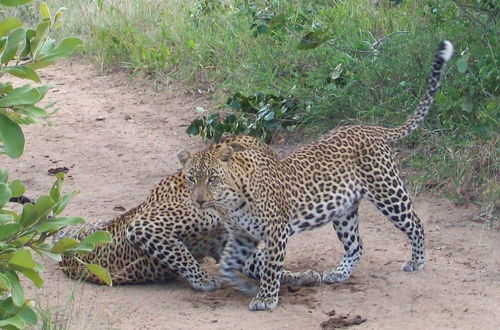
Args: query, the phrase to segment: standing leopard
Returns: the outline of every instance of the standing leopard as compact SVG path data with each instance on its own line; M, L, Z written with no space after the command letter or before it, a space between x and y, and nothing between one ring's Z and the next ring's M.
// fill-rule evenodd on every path
M362 253L362 243L358 231L358 207L362 198L366 197L398 228L411 240L411 258L402 265L402 270L409 272L423 269L425 264L424 227L415 212L409 195L397 170L389 144L409 135L418 127L431 107L438 87L443 65L452 57L453 47L449 41L443 41L436 54L425 95L418 105L412 117L402 126L395 128L372 126L348 126L333 130L320 140L299 149L282 159L271 157L256 149L237 152L227 145L194 154L182 150L178 155L186 181L190 188L192 201L201 210L216 209L225 220L230 235L221 261L223 277L243 292L250 293L256 290L244 280L237 276L236 272L249 266L255 278L260 278L260 288L248 307L252 310L267 310L277 306L282 268L288 237L299 232L315 228L331 223L344 247L344 256L338 268L324 271L322 280L327 283L341 282L349 278ZM264 241L265 247L257 260L240 255L242 250L255 250L260 241Z
M181 172L179 172L162 180L143 203L111 220L86 224L70 231L60 233L57 237L68 236L80 239L98 230L110 231L113 239L111 243L96 247L94 251L86 255L75 256L84 262L97 264L109 270L114 285L156 282L164 282L179 276L187 280L195 290L210 291L220 287L220 279L210 275L198 262L205 257L212 257L218 262L220 258L228 235L221 221L219 214L213 210L199 210L190 205L189 191ZM272 148L252 137L242 135L225 137L222 144L212 146L211 148L219 148L225 145L231 145L234 150L257 149L272 158L276 156ZM63 256L60 266L64 273L73 278L81 278L91 283L102 284L101 280L91 273L73 256ZM320 283L320 275L312 270L304 273L287 272L283 280L290 284L301 285L312 285ZM250 264L242 272L252 275L256 265ZM250 260L258 260L262 253L257 252ZM253 253L242 250L242 253Z

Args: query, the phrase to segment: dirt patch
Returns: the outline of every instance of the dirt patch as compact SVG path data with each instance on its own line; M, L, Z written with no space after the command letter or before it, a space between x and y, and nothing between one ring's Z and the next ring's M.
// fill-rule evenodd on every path
M352 317L349 315L338 315L340 316L333 317L325 321L320 324L322 329L327 330L331 329L344 328L356 325L359 325L366 322L366 318L361 317L360 315L356 315ZM333 310L327 313L328 316L333 316L337 313Z
M473 221L479 213L471 204L458 207L440 196L419 195L415 200L416 210L425 225L428 263L424 271L413 273L400 272L401 263L408 257L410 248L406 237L368 203L363 202L360 209L360 230L365 249L359 265L349 282L312 288L283 288L279 306L271 312L249 312L248 306L250 299L229 288L209 293L195 292L183 281L163 284L109 287L77 283L65 277L54 262L46 260L45 287L42 291L31 290L37 304L50 310L60 320L66 320L70 329L298 329L319 328L326 318L325 313L335 309L354 321L357 314L367 319L355 329L399 329L403 326L419 329L454 328L481 329L496 329L500 319L500 243L498 232L488 231ZM41 78L55 86L46 97L47 102L57 101L60 110L51 117L52 126L33 125L24 129L27 139L26 152L19 161L2 161L1 166L9 169L11 177L23 180L29 188L26 195L32 198L49 191L55 177L46 174L49 169L68 168L65 190L80 189L81 193L68 206L64 214L84 216L90 222L113 217L143 201L156 183L179 168L175 154L182 149L199 150L204 146L198 138L189 137L184 132L186 125L196 116L195 107L209 108L206 95L199 94L166 81L155 84L140 80L129 81L125 75L118 73L107 74L96 71L93 67L74 61L45 69ZM309 268L319 271L335 267L342 257L343 249L331 227L300 234L290 240L285 267L295 271L303 271ZM211 265L210 270L215 273L218 268Z

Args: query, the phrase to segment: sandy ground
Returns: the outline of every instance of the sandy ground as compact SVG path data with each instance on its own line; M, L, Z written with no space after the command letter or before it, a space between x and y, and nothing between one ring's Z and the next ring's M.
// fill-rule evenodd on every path
M182 281L166 284L108 287L77 283L66 278L52 261L46 261L45 288L34 295L40 306L51 309L52 320L71 329L317 329L343 321L367 320L355 327L362 329L497 329L500 324L500 232L485 230L476 220L478 210L469 205L457 207L441 196L417 196L416 207L426 229L429 261L425 270L417 273L400 272L401 264L409 254L409 245L405 237L368 203L361 206L361 234L364 241L365 253L351 279L346 283L299 289L283 287L279 306L272 312L251 312L246 308L250 300L229 288L210 293L195 292ZM129 209L142 201L159 180L179 168L175 154L183 148L200 149L203 145L198 138L188 137L184 132L186 126L195 115L195 106L208 106L207 97L194 90L187 90L168 82L156 85L139 79L131 81L122 73L103 73L77 61L59 64L42 72L43 80L55 85L46 97L47 101L57 101L58 112L51 117L52 127L32 126L25 128L27 138L26 153L16 162L2 160L1 166L10 169L11 177L23 180L29 186L28 197L48 192L53 180L47 171L57 167L69 168L65 190L82 189L64 213L70 215L80 215L91 221L110 218L120 213L120 206ZM319 271L336 266L342 255L342 248L331 228L324 228L298 235L290 241L286 262L288 268L298 270L312 268ZM216 273L217 267L211 263L210 269Z

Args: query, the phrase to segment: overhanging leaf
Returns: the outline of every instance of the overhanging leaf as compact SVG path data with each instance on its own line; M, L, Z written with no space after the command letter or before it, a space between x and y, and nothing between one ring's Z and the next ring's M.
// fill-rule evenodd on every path
M25 304L18 310L17 314L25 321L32 326L35 326L37 323L37 316L33 309L26 304Z
M109 286L112 286L112 280L108 272L104 268L99 265L93 264L85 264L85 266L89 272L90 272L96 276L102 281Z
M13 237L17 233L21 230L22 226L17 223L7 223L9 224L0 225L0 241L4 241L9 239Z
M36 265L32 257L30 250L26 249L21 249L14 253L14 255L10 258L9 262L12 266L13 265L20 267L20 268L35 269Z
M1 38L6 35L12 30L16 28L21 27L22 25L21 21L16 17L10 17L0 22L0 38Z
M11 285L10 281L4 274L0 273L0 292L3 291L10 291L11 289Z
M5 327L10 326L14 327L18 329L23 329L26 327L26 323L20 316L16 315L15 316L8 318L4 320L0 320L0 327Z
M14 122L5 115L0 113L0 139L4 146L5 152L9 157L14 158L19 158L22 154L24 150L24 146L25 142L24 135L19 125ZM0 99L0 102L4 99Z
M35 71L25 66L9 66L11 67L6 67L2 69L4 71L10 74L19 78L32 80L38 83L42 82L41 81L39 77Z
M37 288L41 288L43 285L44 284L43 279L42 279L37 271L30 269L23 269L21 272L29 279L30 279Z
M9 187L12 193L12 197L19 197L23 195L26 189L22 182L18 180L13 180L9 185Z
M56 242L51 250L52 253L62 253L69 249L71 249L75 247L80 243L79 241L72 238L67 237L63 237Z
M14 271L10 270L7 270L4 274L6 275L9 280L11 284L12 288L11 289L11 297L13 302L15 306L19 307L23 305L24 303L24 291L20 283L19 279L17 275Z
M34 227L33 229L38 232L40 233L45 232L49 232L58 230L66 226L80 224L84 223L84 219L83 219L79 217L59 217L61 218L57 218L49 220L48 220L41 224Z
M112 237L110 233L106 231L96 231L82 240L82 243L91 243L97 246L108 243L112 242Z
M12 194L11 190L7 184L5 183L0 183L0 206L2 206L8 202L12 196Z
M24 28L18 27L10 32L7 38L7 41L2 55L0 58L0 64L4 64L10 61L16 54L21 42L25 39L25 34L26 32Z
M65 59L70 57L77 48L83 47L83 41L79 38L71 37L73 38L66 38L58 45L45 54L41 54L40 61L48 62L52 61L56 59Z
M24 86L16 88L9 93L4 97L0 99L0 107L8 107L20 105L29 105L37 103L43 96L40 90L29 85L24 85Z

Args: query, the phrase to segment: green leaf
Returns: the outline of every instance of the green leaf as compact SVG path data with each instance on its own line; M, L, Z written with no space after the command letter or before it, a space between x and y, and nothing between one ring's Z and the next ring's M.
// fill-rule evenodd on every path
M6 183L0 183L0 206L2 206L7 203L10 199L12 195L11 189L9 187Z
M39 77L35 71L25 66L9 66L11 67L6 67L2 69L4 71L10 74L19 78L32 80L38 83L42 82L41 81Z
M6 275L10 282L12 287L11 290L11 295L14 305L18 307L22 306L24 303L24 291L20 283L19 279L17 275L14 271L10 270L7 270L4 274Z
M62 228L63 227L71 225L81 224L85 222L83 218L77 217L59 217L61 218L57 218L48 220L41 224L34 227L33 229L38 232L40 233L49 231L49 232L58 230Z
M465 73L468 67L467 59L463 57L461 57L461 58L457 60L457 70L461 73Z
M7 319L1 320L0 321L0 327L3 327L12 326L19 329L23 329L26 327L26 323L20 316L16 315Z
M45 33L49 27L50 25L50 21L44 21L40 23L37 26L35 33L35 38L32 40L31 45L31 49L33 53L37 58L34 60L38 60L38 49L38 48L44 44L40 44L44 38Z
M50 197L46 195L42 195L36 200L35 205L36 210L39 217L44 215L49 210L53 207L55 203L54 202Z
M26 227L27 227L33 224L38 219L36 209L34 205L30 203L27 203L23 205L23 212L21 213L19 221L18 221L21 226Z
M35 247L33 247L33 250L42 256L46 256L53 260L57 262L60 262L62 259L61 255L50 252L44 249L39 249Z
M43 287L44 282L37 271L30 269L24 269L20 271L26 276L26 277L32 281L37 288L39 288Z
M65 208L70 200L72 198L77 195L80 191L78 190L76 190L72 192L72 193L64 195L57 203L53 209L54 214L57 215L61 213Z
M50 196L53 201L58 202L60 199L62 183L63 180L58 178L54 183L50 191Z
M43 19L45 19L50 20L51 18L50 10L47 4L48 3L42 2L40 5L40 12Z
M85 264L85 266L89 272L90 272L96 276L102 281L109 286L112 286L112 280L108 272L102 267L98 265L94 264Z
M35 30L32 29L28 29L26 32L25 37L25 43L24 47L21 51L18 57L22 59L28 56L31 52L31 40L35 37L36 33Z
M5 170L0 168L0 183L7 183L8 179L8 172Z
M4 97L0 99L0 107L8 107L20 105L29 105L37 103L43 96L39 88L34 88L29 85L24 85L24 86L16 88L11 92Z
M5 152L9 157L14 158L19 158L22 154L24 150L24 145L25 141L23 133L19 125L14 122L3 114L0 113L0 139L3 143ZM0 104L4 99L0 99Z
M14 255L10 258L9 262L12 266L13 265L20 267L20 268L35 269L36 265L32 257L31 251L27 249L21 249L14 253Z
M90 243L96 246L102 245L105 244L112 242L112 237L110 233L106 231L96 231L82 240L82 243Z
M26 4L32 1L33 0L0 0L0 4L6 6L18 6Z
M64 252L69 249L71 249L77 246L80 242L77 240L72 238L64 237L63 237L56 242L52 248L51 251L53 253L59 254Z
M38 60L46 62L52 61L58 59L65 59L70 57L77 48L83 47L83 41L79 38L72 37L65 39L58 45L47 53L43 54Z
M11 222L14 218L14 216L10 214L0 214L0 223Z
M3 291L10 291L12 286L11 285L10 281L4 274L0 273L0 292Z
M10 183L9 187L12 192L12 197L19 197L23 195L26 189L24 185L19 180L15 180Z
M34 118L47 117L48 115L46 111L42 108L32 105L25 105L20 108L19 111L28 116Z
M37 323L37 317L35 312L29 306L25 304L18 310L17 315L18 315L25 321L32 326L35 326Z
M2 55L0 59L0 64L4 64L8 62L13 59L16 54L21 42L25 39L25 34L26 32L24 28L18 27L10 32L7 38L7 41Z
M72 249L66 250L66 252L82 254L83 255L85 255L91 252L95 249L95 245L91 243L79 243L76 247Z
M17 223L7 223L9 224L0 225L0 241L5 241L11 238L21 230L23 228Z
M187 127L186 132L187 134L192 135L198 135L200 132L200 125L199 120L193 120L190 125Z
M16 28L21 27L22 25L21 21L16 17L10 17L0 22L0 38L4 37L6 35L12 30Z

